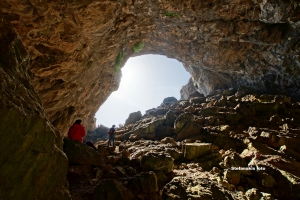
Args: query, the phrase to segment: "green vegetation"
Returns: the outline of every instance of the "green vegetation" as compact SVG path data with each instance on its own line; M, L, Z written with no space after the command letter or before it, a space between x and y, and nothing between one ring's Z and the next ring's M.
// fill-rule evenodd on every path
M141 51L144 46L144 43L141 41L137 43L133 46L134 52L136 52L137 53Z
M124 51L120 50L115 63L114 67L114 71L115 73L119 71L121 69L121 65L124 57L123 52Z
M180 17L180 14L172 12L165 12L164 14L165 16L176 17Z

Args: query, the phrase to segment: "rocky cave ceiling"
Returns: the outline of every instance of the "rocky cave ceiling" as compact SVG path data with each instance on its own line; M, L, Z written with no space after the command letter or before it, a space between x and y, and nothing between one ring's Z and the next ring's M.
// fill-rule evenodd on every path
M220 1L216 0L207 1L189 0L150 0L146 1L136 0L125 0L103 1L87 0L83 1L67 0L58 2L49 0L45 1L36 0L20 1L11 0L0 2L2 23L2 29L10 29L15 36L12 43L11 50L15 53L18 64L29 70L30 82L41 101L45 114L50 121L62 134L66 134L67 128L77 116L85 119L87 123L91 122L96 111L112 92L118 88L121 76L118 66L118 55L124 54L120 62L122 67L129 57L144 54L160 54L180 61L191 75L193 80L193 84L197 86L199 92L206 95L215 89L236 88L240 85L252 88L262 93L283 94L291 96L300 96L300 63L299 53L300 49L299 29L300 23L300 5L297 1L235 0ZM137 43L143 41L144 47L141 52L135 54L132 47Z

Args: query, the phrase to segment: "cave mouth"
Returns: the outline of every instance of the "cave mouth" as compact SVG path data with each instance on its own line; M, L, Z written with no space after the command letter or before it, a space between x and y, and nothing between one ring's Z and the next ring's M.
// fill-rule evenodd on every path
M113 124L119 125L120 124L124 124L130 113L140 111L143 113L147 110L158 106L162 103L164 98L172 96L179 100L180 98L180 91L182 87L187 84L191 76L185 69L182 63L175 59L168 58L165 56L159 55L148 54L131 58L126 63L122 69L122 76L120 85L118 90L112 93L95 114L95 118L97 119L96 126L103 125L109 127Z

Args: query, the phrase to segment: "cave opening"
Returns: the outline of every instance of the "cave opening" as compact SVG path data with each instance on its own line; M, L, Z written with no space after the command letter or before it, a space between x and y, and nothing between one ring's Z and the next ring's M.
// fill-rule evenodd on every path
M119 125L120 124L124 124L130 113L140 111L143 115L146 110L159 106L163 101L164 98L169 97L175 97L178 101L180 98L180 91L182 87L187 84L191 75L186 71L181 62L175 59L167 58L166 56L158 55L149 54L141 56L132 57L128 60L122 69L122 76L120 85L118 90L112 93L109 97L100 107L95 116L97 120L96 125L102 125L109 127L113 124Z

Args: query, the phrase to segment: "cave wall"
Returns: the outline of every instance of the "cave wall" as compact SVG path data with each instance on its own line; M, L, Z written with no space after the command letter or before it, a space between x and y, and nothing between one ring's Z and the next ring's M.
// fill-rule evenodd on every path
M65 136L69 127L76 118L82 118L88 129L93 120L95 112L113 91L117 90L120 81L121 73L116 66L118 54L123 55L120 65L122 66L130 56L142 55L151 53L164 55L181 61L186 69L190 72L200 93L207 95L214 90L232 87L236 89L240 85L251 87L262 93L285 94L292 96L300 96L299 83L299 32L300 6L299 1L265 1L239 0L219 1L215 0L207 1L186 0L182 1L156 1L152 0L144 1L135 0L95 1L91 0L79 1L70 0L60 2L31 0L29 1L9 1L1 3L1 11L4 15L11 14L16 18L10 21L16 33L30 56L30 70L34 88L41 100L46 115L52 124ZM144 44L144 49L139 53L134 53L132 47L141 40Z
M14 31L12 26L9 22L16 17L12 15L1 16L0 25L1 32L0 37L0 77L1 81L0 110L0 131L0 178L1 182L0 187L0 199L70 199L66 177L68 162L66 157L62 150L62 138L60 134L51 124L45 116L40 99L34 89L28 69L30 66L29 56L18 36Z
M300 46L300 6L299 1L255 0L202 1L190 0L146 0L116 0L112 1L98 0L67 0L58 2L49 0L33 0L21 1L11 0L0 2L1 44L1 58L0 62L1 78L1 115L3 133L1 133L1 172L0 177L4 179L6 184L0 187L2 196L20 195L16 191L28 192L28 199L41 199L51 197L55 194L68 198L66 182L64 178L67 162L61 150L61 137L66 136L68 128L76 118L82 118L88 130L94 119L94 114L113 91L117 90L121 76L120 69L129 57L151 53L163 55L179 60L190 73L199 92L206 95L215 89L236 88L240 85L248 86L262 93L285 94L292 96L300 96L300 60L299 56ZM135 54L132 47L141 40L145 44L141 52ZM43 190L33 186L40 182L44 184ZM60 180L54 185L52 180ZM9 177L12 172L15 177ZM51 180L46 179L50 174ZM24 182L29 183L24 187Z

